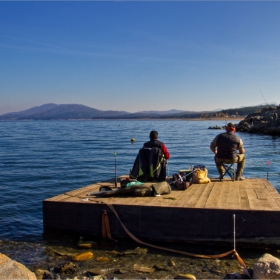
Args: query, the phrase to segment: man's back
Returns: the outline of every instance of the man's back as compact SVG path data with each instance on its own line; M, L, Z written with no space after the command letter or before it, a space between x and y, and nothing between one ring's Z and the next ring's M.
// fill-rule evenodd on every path
M240 138L232 132L226 132L218 135L217 142L217 146L218 148L217 153L217 157L219 158L223 158L232 159L236 156L236 152L238 148L239 149L240 142Z
M165 158L165 159L169 159L170 157L170 155L166 147L163 142L160 141L156 139L151 139L151 140L145 143L144 143L143 147L148 148L158 148L162 150L164 154Z
M131 177L136 178L140 181L148 182L149 181L165 181L166 177L166 172L165 168L166 166L166 162L162 149L156 147L150 148L144 147L140 149L138 154L135 160L133 167L131 171Z

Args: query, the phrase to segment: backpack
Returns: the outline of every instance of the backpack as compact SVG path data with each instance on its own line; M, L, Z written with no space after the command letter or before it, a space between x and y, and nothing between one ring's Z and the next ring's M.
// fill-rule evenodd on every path
M195 165L194 168L192 178L192 183L197 184L206 184L211 182L211 181L208 177L208 172L207 168L203 165Z
M178 173L176 173L172 175L172 184L179 190L183 190L188 189L186 188L190 186L190 183L185 181L184 178Z
M130 178L133 178L143 182L155 181L160 182L166 180L166 160L163 153L161 149L156 147L148 148L145 147L140 149L138 154L136 158L132 169L130 173Z

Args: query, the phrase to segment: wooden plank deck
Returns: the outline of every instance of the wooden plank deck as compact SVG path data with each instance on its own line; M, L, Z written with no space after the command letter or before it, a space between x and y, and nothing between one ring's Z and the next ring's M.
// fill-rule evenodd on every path
M77 233L83 235L89 235L100 236L102 231L102 215L105 209L108 213L112 234L115 238L128 237L118 220L107 205L113 205L122 221L131 233L138 238L146 240L171 241L230 240L233 235L233 215L235 215L236 237L245 240L266 240L271 239L280 244L280 195L274 187L265 179L253 178L242 181L232 181L228 179L221 181L213 178L209 184L193 184L186 191L174 190L169 194L156 197L108 197L88 196L87 193L98 192L100 187L105 185L114 187L114 180L100 182L47 199L43 201L44 231L65 231L69 233ZM126 176L119 176L118 181Z

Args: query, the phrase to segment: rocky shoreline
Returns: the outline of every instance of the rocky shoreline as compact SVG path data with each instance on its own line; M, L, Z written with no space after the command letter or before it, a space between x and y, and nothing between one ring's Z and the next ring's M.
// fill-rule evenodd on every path
M275 136L280 136L280 117L279 119L280 111L280 106L267 106L258 111L254 113L250 114L244 118L239 118L234 119L240 121L236 126L236 131L249 133L254 134L263 134ZM225 125L223 126L216 126L210 127L207 129L225 129ZM230 120L227 118L219 118L219 120Z
M37 269L35 273L29 270L27 267L20 263L11 259L5 255L0 253L0 274L2 280L20 279L31 280L56 279L71 279L76 280L80 279L87 280L132 279L154 279L152 275L155 270L161 270L165 272L161 277L156 277L156 279L190 279L195 280L198 278L194 275L189 273L178 273L173 276L169 274L170 270L166 267L156 266L145 266L134 264L133 270L139 272L138 277L128 278L124 277L126 271L121 269L111 268L101 269L103 268L90 269L83 272L83 276L73 276L79 267L70 261L66 262L58 267L47 270L41 269ZM280 260L269 253L265 253L253 264L252 268L247 268L242 259L239 256L240 268L239 272L229 273L223 276L222 275L215 279L280 279ZM71 260L81 261L85 261L93 257L93 252L86 252L75 255L81 257ZM172 266L176 268L176 263L172 261Z
M242 132L246 132L254 134L260 134L275 135L279 136L280 134L280 121L279 117L280 113L280 106L267 106L258 111L254 113L250 114L236 126L236 130Z

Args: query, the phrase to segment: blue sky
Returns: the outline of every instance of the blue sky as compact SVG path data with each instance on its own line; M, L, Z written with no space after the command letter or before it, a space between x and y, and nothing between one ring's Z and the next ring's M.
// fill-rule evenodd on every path
M122 110L130 112L149 110L167 110L172 109L197 111L250 106L273 102L280 103L280 1L179 1L175 2L163 1L100 1L70 2L60 1L0 2L0 114L23 110L48 103L65 104L81 104L101 110Z

